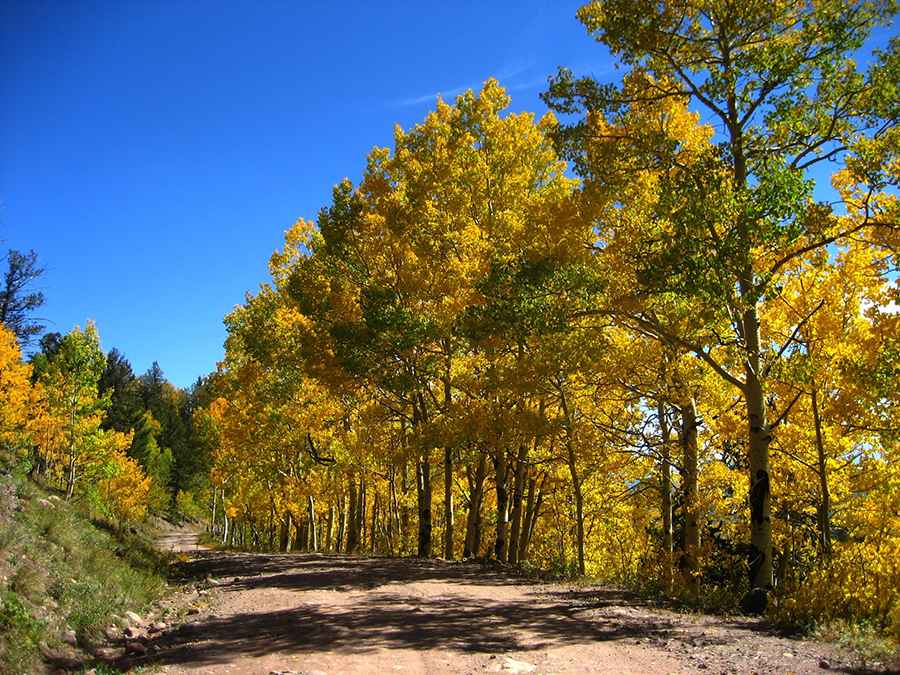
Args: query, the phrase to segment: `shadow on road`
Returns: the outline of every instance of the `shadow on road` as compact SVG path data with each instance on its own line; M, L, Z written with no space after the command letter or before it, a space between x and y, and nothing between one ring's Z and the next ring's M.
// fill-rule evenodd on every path
M175 575L185 580L204 578L210 576L224 580L226 586L234 590L248 590L260 588L280 588L288 590L305 590L330 589L342 591L369 590L391 583L409 583L427 581L483 586L526 585L530 582L476 563L458 563L434 560L306 554L259 554L225 553L207 550L198 552L193 560L178 566Z
M464 653L504 653L563 645L627 639L662 642L686 638L682 625L665 615L640 611L635 597L616 591L567 591L556 588L529 588L530 583L477 564L457 564L431 560L364 558L346 556L241 554L204 551L178 570L183 579L217 577L224 592L268 589L335 591L335 604L320 601L305 603L303 594L296 595L297 606L288 610L248 612L225 617L207 617L179 627L150 643L152 655L127 665L208 665L275 653L323 652L357 654L379 649L452 650ZM499 601L465 593L461 586L523 586ZM448 586L440 592L424 598L404 593L404 583L431 582ZM361 592L360 596L348 600L347 592ZM736 627L754 629L750 623Z

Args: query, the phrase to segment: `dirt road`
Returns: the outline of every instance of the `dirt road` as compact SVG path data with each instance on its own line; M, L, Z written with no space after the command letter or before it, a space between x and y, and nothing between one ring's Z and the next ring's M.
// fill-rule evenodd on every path
M814 673L840 666L826 645L776 636L755 620L680 614L648 606L635 598L611 589L534 584L479 565L416 560L292 554L246 554L198 550L190 536L183 534L170 542L171 547L192 550L193 559L184 566L185 575L202 583L194 604L204 607L184 624L151 639L147 656L127 664L152 666L166 673L464 673L503 672L573 673L580 672L627 673Z

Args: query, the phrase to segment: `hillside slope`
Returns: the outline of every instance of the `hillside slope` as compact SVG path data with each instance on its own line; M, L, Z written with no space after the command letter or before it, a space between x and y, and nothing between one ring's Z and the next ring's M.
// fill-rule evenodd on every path
M124 623L122 616L127 611L141 611L162 595L166 588L165 575L166 559L152 547L148 534L134 530L119 533L105 522L90 519L86 505L68 504L56 494L41 487L22 475L0 473L0 673L39 672L49 665L67 667L90 663L109 626Z

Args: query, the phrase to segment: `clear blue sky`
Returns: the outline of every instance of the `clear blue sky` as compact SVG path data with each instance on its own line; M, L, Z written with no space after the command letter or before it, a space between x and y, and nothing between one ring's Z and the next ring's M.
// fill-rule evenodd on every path
M184 387L212 369L223 354L223 316L267 278L266 260L281 244L283 231L299 217L312 218L329 200L332 186L345 177L358 180L371 147L391 144L394 123L408 127L422 119L440 91L448 98L495 75L511 91L515 110L544 111L538 95L559 64L604 79L616 79L607 51L589 38L575 16L579 0L536 0L459 2L237 2L134 0L119 2L5 0L0 11L0 248L35 249L47 270L40 284L48 299L42 313L50 329L64 332L95 319L105 348L118 347L141 373L156 359L173 382ZM873 43L884 44L897 26L877 32Z
M544 110L537 96L558 64L598 76L611 67L605 51L588 37L573 15L580 3L542 0L506 2L167 2L136 0L98 3L25 0L0 3L0 247L36 250L47 271L40 284L48 300L41 313L51 330L65 332L90 318L97 322L104 348L118 347L141 373L156 359L172 382L184 386L213 369L223 353L223 315L267 278L266 261L296 217L313 218L330 197L331 186L346 176L357 181L371 146L390 144L395 122L407 127L422 119L439 91L449 97L494 75L512 91L514 109Z

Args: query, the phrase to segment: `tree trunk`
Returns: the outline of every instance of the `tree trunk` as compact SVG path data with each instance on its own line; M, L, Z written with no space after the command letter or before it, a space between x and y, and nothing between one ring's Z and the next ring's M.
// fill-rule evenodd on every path
M537 486L537 494L535 498L536 479L532 478L529 481L529 490L525 518L525 522L522 534L520 538L519 555L519 561L522 562L526 561L528 557L528 551L542 503L543 497L543 482L546 478L546 473L539 486Z
M582 484L577 465L577 459L574 446L574 433L572 416L567 401L563 384L559 388L561 405L565 420L565 442L567 454L567 462L573 486L573 493L576 509L576 541L578 557L578 569L580 577L586 574L585 560L585 545Z
M338 529L336 539L333 546L333 551L340 552L343 544L347 521L347 509L346 505L347 501L345 494L341 494L339 498L338 525Z
M445 559L450 560L454 558L453 552L454 544L454 518L453 487L452 483L453 473L452 450L447 446L444 450L444 547L443 554Z
M399 543L398 548L401 553L406 553L409 549L408 543L406 539L407 533L411 533L410 522L410 514L411 508L407 499L410 491L409 469L408 462L404 461L401 468L401 488L404 498L404 502L400 512Z
M401 517L397 494L396 477L396 469L392 466L390 471L389 492L390 509L388 534L390 550L391 555L399 555L401 548L403 537L403 532L401 524Z
M447 560L454 560L454 514L453 491L453 462L452 451L451 447L444 447L444 536L443 557ZM443 344L446 356L445 365L445 371L443 380L444 398L443 403L444 413L449 415L452 397L450 373L451 373L450 345L446 340Z
M747 363L745 392L749 432L750 495L751 519L750 579L751 589L771 590L773 582L772 535L770 508L769 446L771 438L766 417L766 404L761 381L757 375L760 366L758 354L759 344L759 329L755 308L751 308L745 315L744 329L748 339L748 347L751 354Z
M671 593L673 589L673 536L672 513L672 496L670 446L670 431L664 401L661 397L658 401L657 410L659 421L661 443L660 448L661 461L660 472L661 505L663 532L662 553L662 574L665 593Z
M480 452L477 468L473 478L470 474L470 494L467 519L466 535L464 549L464 558L478 557L480 551L480 532L481 508L483 500L484 484L486 473L486 456L485 452Z
M333 541L334 535L335 513L335 507L333 501L329 501L329 506L326 535L325 536L324 551L329 552L334 550Z
M432 554L432 522L431 515L432 489L430 455L430 449L425 449L422 453L420 460L417 464L417 492L419 516L418 541L417 555L422 558L430 558Z
M308 494L308 500L307 504L309 521L310 537L310 547L313 552L318 551L318 539L316 519L314 496Z
M684 571L686 584L692 596L696 599L699 588L699 556L700 534L698 505L698 466L697 421L696 404L692 395L681 405L682 426L680 435L683 453L684 473L683 484L684 538Z
M351 477L349 484L349 497L347 525L346 553L351 554L356 553L358 546L358 515L357 510L359 506L357 488L355 477Z
M519 542L522 526L522 518L525 476L528 453L528 444L523 442L519 446L516 461L512 502L512 516L507 559L509 563L516 564L519 560Z
M497 512L497 521L496 530L495 553L497 560L506 560L508 547L508 488L507 484L508 476L508 465L505 448L498 447L494 458Z
M358 537L357 535L358 547L361 550L365 550L366 540L367 495L367 482L361 477L359 485L359 505L357 515Z
M371 519L370 538L370 549L373 556L377 551L377 526L379 511L379 493L377 489L377 483L373 498Z
M292 517L290 511L285 511L281 528L280 537L280 550L287 553L290 549L290 538L292 527Z
M66 495L65 500L70 501L74 493L74 488L76 480L76 459L74 450L70 450L67 477Z
M218 488L213 485L212 492L212 503L210 521L209 530L208 530L211 535L214 535L215 529L216 520L217 502Z
M818 405L818 398L817 389L814 385L811 393L813 417L814 417L820 490L820 501L818 511L818 522L821 550L825 557L830 556L832 548L830 518L830 498L828 482L826 457L824 445L824 437Z

